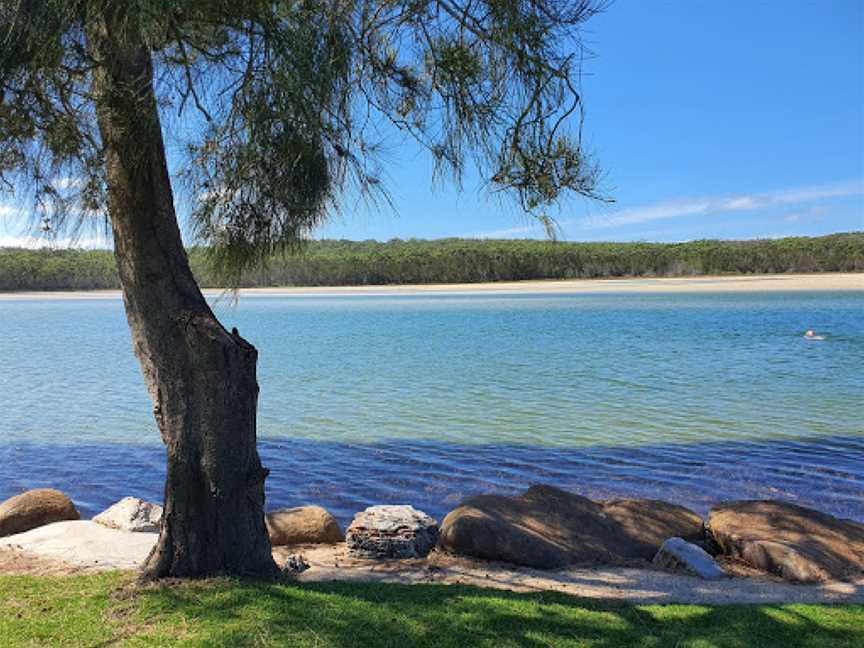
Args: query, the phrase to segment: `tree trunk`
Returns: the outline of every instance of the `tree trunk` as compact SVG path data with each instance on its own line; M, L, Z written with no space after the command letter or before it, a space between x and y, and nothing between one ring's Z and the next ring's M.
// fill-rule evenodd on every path
M216 319L191 273L176 218L153 84L153 67L149 49L129 34L134 27L112 15L97 17L88 24L88 48L100 64L92 74L98 122L104 147L109 207L116 258L132 340L153 404L156 421L167 449L167 473L163 519L159 541L145 564L143 577L198 577L221 574L270 577L277 573L264 520L264 481L268 472L262 467L256 447L256 410L257 404L256 349L237 334L227 332Z

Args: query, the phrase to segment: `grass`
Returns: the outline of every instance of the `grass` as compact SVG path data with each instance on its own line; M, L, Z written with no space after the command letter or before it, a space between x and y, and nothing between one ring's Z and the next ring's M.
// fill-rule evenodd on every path
M136 588L128 575L104 574L72 577L0 576L0 645L9 648L19 646L273 646L312 647L341 646L530 647L553 646L730 647L825 647L864 646L864 606L763 605L757 606L639 605L582 600L554 593L520 594L449 585L327 584L276 584L217 580Z

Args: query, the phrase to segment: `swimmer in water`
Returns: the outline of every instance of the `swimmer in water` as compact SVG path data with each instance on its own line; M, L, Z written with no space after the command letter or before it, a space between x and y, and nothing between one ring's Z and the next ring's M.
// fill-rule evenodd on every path
M809 329L804 333L804 338L810 340L825 340L824 336L817 335L813 329Z

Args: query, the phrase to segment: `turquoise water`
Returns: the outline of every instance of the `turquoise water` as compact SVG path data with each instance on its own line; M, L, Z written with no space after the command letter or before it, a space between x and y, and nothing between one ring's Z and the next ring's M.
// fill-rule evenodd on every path
M263 460L275 471L269 483L271 503L293 504L314 501L332 506L343 518L367 503L411 501L441 514L461 497L482 490L513 491L535 481L546 481L598 496L659 494L701 508L722 497L778 496L864 520L864 293L816 293L548 295L244 296L236 306L227 299L215 302L216 314L260 349L260 434ZM67 488L89 509L127 494L159 496L164 460L119 299L0 300L0 464L0 499L37 483ZM805 341L801 335L808 326L828 336L824 342Z

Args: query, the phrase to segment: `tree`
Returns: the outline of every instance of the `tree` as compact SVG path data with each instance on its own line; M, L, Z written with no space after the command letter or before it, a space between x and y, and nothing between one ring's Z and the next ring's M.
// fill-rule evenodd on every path
M198 239L209 246L213 262L229 283L276 251L293 248L333 211L350 186L369 196L383 195L376 154L382 135L394 129L419 142L436 160L436 173L451 171L457 183L468 160L474 162L495 189L509 190L525 210L538 216L565 191L595 197L596 170L587 162L579 140L581 25L600 9L593 0L0 0L0 142L0 177L7 188L29 187L39 215L54 229L76 227L93 216L109 221L129 326L167 454L164 520L159 540L144 569L145 576L270 575L276 571L263 518L265 477L256 446L256 349L235 330L227 332L215 318L190 271L176 214L162 132L172 129L187 158L175 180L191 201L190 216Z

